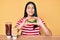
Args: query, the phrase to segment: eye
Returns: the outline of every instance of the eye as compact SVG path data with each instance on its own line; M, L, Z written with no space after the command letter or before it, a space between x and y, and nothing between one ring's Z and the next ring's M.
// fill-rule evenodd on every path
M30 7L27 7L27 9L30 9Z
M31 8L34 9L34 7Z

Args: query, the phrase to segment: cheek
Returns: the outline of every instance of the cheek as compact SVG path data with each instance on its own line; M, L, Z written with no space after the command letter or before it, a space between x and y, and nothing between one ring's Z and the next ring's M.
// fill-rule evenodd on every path
M27 14L29 14L29 9L26 10Z
M28 14L30 10L28 9L26 11Z
M34 9L32 10L33 12L34 14Z

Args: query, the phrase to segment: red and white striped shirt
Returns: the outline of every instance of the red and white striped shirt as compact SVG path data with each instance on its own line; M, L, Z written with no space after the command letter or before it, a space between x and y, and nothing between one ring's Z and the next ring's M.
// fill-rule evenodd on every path
M40 29L40 26L38 24L38 28L37 26L33 31L33 28L34 24L26 24L28 25L24 25L22 28L22 35L40 35L40 31L39 33ZM19 20L16 25L19 26L24 20L24 18L23 18L19 19ZM45 24L43 20L41 18L42 23L44 23Z

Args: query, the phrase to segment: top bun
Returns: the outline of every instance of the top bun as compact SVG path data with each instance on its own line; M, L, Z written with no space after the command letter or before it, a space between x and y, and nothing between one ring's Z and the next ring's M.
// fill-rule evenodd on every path
M35 18L32 18L28 19L28 22L33 23L37 22L36 21L36 19Z

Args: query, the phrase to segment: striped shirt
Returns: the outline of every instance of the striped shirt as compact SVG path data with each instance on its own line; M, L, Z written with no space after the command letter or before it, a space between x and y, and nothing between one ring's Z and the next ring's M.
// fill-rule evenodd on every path
M24 25L22 28L22 35L40 35L40 31L39 33L40 29L40 26L38 25L33 31L33 28L34 24L26 24L28 25ZM24 20L24 18L20 18L22 19L19 19L16 25L19 26ZM45 24L43 20L40 18L43 24L44 23Z

